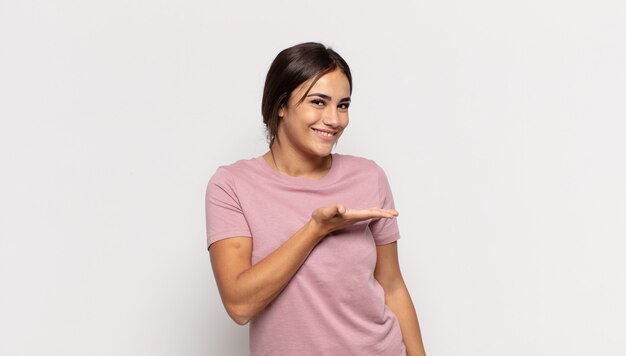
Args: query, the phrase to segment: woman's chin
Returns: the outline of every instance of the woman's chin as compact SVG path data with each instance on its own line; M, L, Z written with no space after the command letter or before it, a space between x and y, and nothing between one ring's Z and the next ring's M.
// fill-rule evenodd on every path
M315 156L322 158L329 156L332 152L332 145L331 147L322 149L317 149L314 154L315 154Z

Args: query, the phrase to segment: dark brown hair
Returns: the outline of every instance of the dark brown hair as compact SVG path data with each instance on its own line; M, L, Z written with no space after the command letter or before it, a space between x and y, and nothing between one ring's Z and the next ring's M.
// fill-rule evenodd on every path
M266 126L266 133L270 148L277 136L280 119L278 113L281 106L286 105L293 90L303 83L312 78L313 80L303 97L299 100L298 104L303 101L311 88L323 75L339 68L346 76L350 85L350 93L352 89L352 79L349 66L341 56L333 50L319 43L307 42L285 49L279 53L272 63L266 77L262 100L262 111L263 121Z

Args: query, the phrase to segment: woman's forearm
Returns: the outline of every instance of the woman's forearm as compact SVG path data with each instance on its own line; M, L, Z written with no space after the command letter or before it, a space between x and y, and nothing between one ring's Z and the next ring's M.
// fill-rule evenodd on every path
M252 240L248 238L237 238L221 240L213 244L210 250L213 269L224 305L230 316L239 324L245 324L262 310L281 293L318 243L329 233L365 220L376 218L392 218L399 214L395 210L374 208L359 210L347 209L342 205L336 205L316 209L307 223L276 250L253 266L251 265L252 245Z
M425 356L425 351L421 335L419 324L414 306L407 288L404 285L391 291L385 293L385 302L394 313L398 319L403 336L403 340L407 350L407 356Z
M312 222L308 222L281 246L276 250L256 264L243 269L236 265L230 267L230 272L238 267L242 270L229 277L221 278L221 283L218 283L224 304L230 316L239 324L245 324L262 310L280 294L317 244L325 236ZM220 270L215 264L219 263L219 257L212 255L212 261L214 261L214 271ZM227 270L229 266L220 266Z

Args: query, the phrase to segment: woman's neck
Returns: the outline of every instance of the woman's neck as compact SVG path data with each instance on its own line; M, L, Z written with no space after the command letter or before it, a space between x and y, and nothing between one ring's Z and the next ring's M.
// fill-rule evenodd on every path
M300 154L295 150L291 148L287 149L275 141L269 151L263 156L267 163L280 173L290 176L307 178L312 179L320 179L327 174L332 165L332 155L322 157L316 156L309 156Z

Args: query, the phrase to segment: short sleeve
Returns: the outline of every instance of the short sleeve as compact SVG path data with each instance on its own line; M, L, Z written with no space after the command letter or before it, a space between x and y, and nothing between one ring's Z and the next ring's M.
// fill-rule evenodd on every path
M399 230L397 221L394 217L393 219L379 219L370 223L369 227L375 241L376 245L382 245L392 243L400 238ZM378 186L377 188L378 192L379 206L385 209L395 209L395 207L392 192L385 173L382 168L376 165L376 167L378 178Z
M251 233L238 198L234 179L226 169L220 167L209 181L206 192L206 211L207 243L209 248L212 243L230 237L252 237Z

